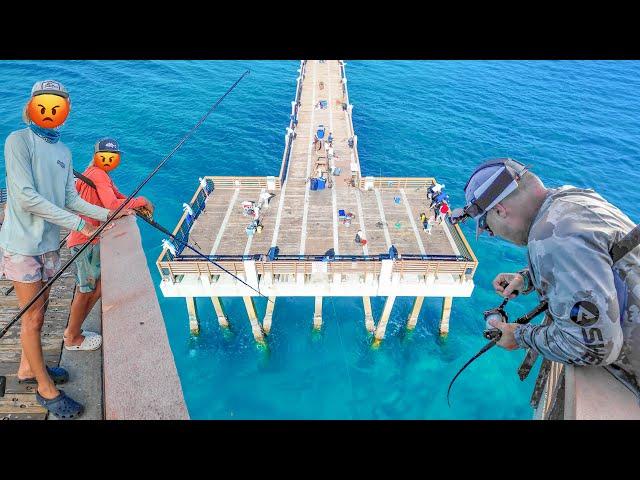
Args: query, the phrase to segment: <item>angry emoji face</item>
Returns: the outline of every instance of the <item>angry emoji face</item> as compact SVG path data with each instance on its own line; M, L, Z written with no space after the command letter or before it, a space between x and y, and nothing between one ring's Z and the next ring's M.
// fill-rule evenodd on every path
M114 152L103 151L99 151L94 154L93 160L95 166L103 170L108 172L114 169L119 165L121 156L120 153Z
M41 94L33 97L30 101L28 107L28 114L32 122L41 127L46 128L54 128L63 124L67 119L70 109L69 99L53 94Z

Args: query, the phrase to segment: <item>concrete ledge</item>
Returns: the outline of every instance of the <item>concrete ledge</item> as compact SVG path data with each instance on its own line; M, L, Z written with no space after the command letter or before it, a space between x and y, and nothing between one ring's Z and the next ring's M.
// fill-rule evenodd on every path
M621 420L640 419L640 406L635 396L623 385L610 374L602 368L578 367L565 365L565 392L564 419L593 420Z
M102 364L102 348L95 351L70 351L63 348L59 365L69 371L70 381L60 387L67 395L84 405L85 410L79 420L103 420L103 387ZM83 324L83 330L101 333L101 301L98 301ZM48 415L47 420L61 420L53 415Z
M147 265L135 217L129 216L116 221L116 226L105 232L101 241L103 345L104 367L104 399L106 419L185 419L189 418L174 360L169 344L164 322Z

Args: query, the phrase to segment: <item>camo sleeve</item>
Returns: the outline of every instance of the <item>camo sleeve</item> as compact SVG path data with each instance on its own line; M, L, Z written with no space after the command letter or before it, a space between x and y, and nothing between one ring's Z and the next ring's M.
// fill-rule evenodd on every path
M549 303L549 313L553 321L547 326L527 324L517 328L515 332L516 341L520 347L532 348L551 360L563 363L581 365L604 365L614 362L619 355L623 342L623 334L619 319L619 309L609 252L611 229L600 217L584 206L569 202L561 202L561 206L549 211L537 222L529 237L529 252L536 288Z

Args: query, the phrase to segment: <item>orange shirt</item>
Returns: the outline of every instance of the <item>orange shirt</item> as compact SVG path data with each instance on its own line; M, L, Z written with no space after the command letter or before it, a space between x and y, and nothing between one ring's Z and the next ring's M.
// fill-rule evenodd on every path
M82 199L90 203L107 209L114 210L120 206L125 201L127 197L118 191L109 175L101 169L94 166L91 166L82 173L96 185L95 189L79 179L76 180L75 185L77 191ZM67 240L67 247L71 248L73 246L85 243L89 237L77 231L72 231ZM141 197L137 197L129 201L127 208L137 208L145 205L145 201ZM99 221L80 215L87 222L97 227L100 223ZM98 242L98 237L92 243L94 244Z

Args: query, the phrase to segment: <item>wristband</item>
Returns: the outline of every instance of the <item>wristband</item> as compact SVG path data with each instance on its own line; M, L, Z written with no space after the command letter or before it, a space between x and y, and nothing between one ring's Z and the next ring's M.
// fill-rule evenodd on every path
M521 293L526 294L530 292L534 289L528 269L524 269L517 272L517 274L520 274L523 278L523 287Z
M76 231L80 232L81 231L83 230L86 224L85 220L81 218L80 217L80 221L77 227L76 226Z

